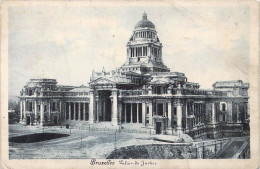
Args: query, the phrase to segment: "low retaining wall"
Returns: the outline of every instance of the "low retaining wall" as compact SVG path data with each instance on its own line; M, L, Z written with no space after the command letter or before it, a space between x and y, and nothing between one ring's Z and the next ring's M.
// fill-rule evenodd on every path
M166 144L152 144L148 145L144 145L132 146L123 147L119 149L115 150L109 155L108 154L107 159L189 159L194 158L197 156L196 155L191 153L194 152L191 147L190 144L181 144L177 146L178 145Z

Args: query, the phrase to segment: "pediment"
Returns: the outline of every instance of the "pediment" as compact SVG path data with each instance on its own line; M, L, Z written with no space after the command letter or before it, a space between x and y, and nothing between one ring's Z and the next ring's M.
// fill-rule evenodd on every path
M104 77L99 77L101 78L98 78L90 82L90 84L109 84L107 83L111 84L115 82L114 81Z

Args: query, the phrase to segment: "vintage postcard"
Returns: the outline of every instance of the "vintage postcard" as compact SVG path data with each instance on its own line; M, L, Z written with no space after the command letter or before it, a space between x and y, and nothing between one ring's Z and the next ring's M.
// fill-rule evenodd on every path
M258 168L259 152L259 76L258 72L259 64L259 23L258 2L253 0L243 1L139 1L3 1L1 8L1 155L1 168L25 168L31 169L68 168L217 168Z

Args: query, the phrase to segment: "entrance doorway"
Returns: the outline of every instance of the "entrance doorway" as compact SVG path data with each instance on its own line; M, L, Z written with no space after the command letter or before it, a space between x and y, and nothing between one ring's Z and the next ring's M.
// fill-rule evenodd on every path
M161 134L161 122L156 122L156 134Z
M100 90L98 91L99 101L99 107L98 112L99 110L98 115L100 117L96 117L100 120L98 121L111 121L111 101L110 97L112 93L110 90Z
M54 124L57 125L58 123L58 117L56 116L54 116Z
M31 122L30 116L27 116L26 120L26 124L29 125L30 125L30 120Z

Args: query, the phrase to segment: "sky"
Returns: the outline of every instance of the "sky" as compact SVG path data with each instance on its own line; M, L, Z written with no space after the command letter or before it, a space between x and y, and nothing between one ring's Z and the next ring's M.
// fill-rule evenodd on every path
M148 19L154 23L156 28L158 37L163 45L162 53L163 61L173 72L184 72L190 82L200 83L202 89L207 89L212 88L212 84L216 81L231 80L241 80L248 82L249 65L250 12L248 7L244 6L227 6L215 7L205 6L201 7L195 6L131 6L100 7L72 6L61 6L57 7L53 6L20 6L18 7L9 7L8 12L8 96L17 96L25 84L32 78L56 78L59 85L87 85L93 70L101 71L103 66L107 72L121 66L126 60L126 45L134 29L135 24L141 19L144 11L147 13Z

